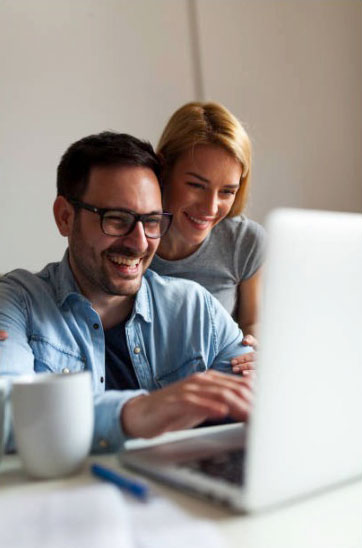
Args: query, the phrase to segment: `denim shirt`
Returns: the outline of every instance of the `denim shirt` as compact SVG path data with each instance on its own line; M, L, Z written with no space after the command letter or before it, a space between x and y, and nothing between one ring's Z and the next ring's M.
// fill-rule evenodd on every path
M123 405L131 398L166 386L195 372L201 372L211 368L231 373L230 359L251 349L241 345L243 335L238 326L215 298L196 282L160 276L149 269L145 274L136 297L132 313L126 325L126 339L129 353L141 390L105 391L105 349L104 334L100 318L89 300L80 293L70 269L67 252L61 262L48 264L41 272L34 274L24 270L16 270L4 276L0 281L0 328L8 331L9 339L0 342L0 374L12 377L17 375L42 372L65 373L91 370L94 396L95 423L92 450L100 452L115 450L127 439L122 429L120 418Z

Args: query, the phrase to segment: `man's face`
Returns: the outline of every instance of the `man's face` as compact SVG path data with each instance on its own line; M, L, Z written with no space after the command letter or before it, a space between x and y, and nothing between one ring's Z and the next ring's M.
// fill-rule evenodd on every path
M112 295L127 296L134 295L139 289L143 275L151 262L159 243L159 239L146 238L142 225L139 221L132 232L125 236L108 236L102 232L99 214L79 208L76 213L69 240L70 263L74 274L81 288L89 296ZM128 209L140 214L162 212L161 194L158 181L153 171L147 168L128 166L119 167L98 167L91 170L87 189L80 201L101 208L119 208Z

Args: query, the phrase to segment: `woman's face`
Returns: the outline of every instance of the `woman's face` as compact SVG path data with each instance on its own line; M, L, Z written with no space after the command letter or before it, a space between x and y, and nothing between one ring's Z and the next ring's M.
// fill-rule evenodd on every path
M229 212L234 202L236 193L239 188L242 171L242 167L240 163L221 147L210 145L199 145L187 151L178 158L165 182L164 193L164 209L173 213L174 217L168 236L172 238L173 243L178 243L183 246L194 247L200 245L215 225L221 221Z

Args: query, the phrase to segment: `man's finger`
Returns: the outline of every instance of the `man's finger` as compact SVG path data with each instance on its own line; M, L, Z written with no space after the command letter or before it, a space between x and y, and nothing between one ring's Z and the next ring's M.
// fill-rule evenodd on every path
M187 390L183 394L183 398L186 400L190 393L195 395L201 399L220 403L228 407L228 414L233 415L243 413L250 407L252 399L252 388L253 380L250 378L244 378L242 383L236 383L227 381L218 383L207 383L203 384L197 383L190 383Z
M203 415L201 420L222 418L230 416L238 420L245 420L251 408L252 395L250 391L245 388L243 396L238 396L231 391L226 390L222 391L210 388L205 394L190 394L184 395L183 402L183 418L180 417L180 420L188 421L188 416L195 418L195 423L200 422L200 413Z
M205 390L208 385L221 389L225 388L238 391L240 387L246 386L251 389L251 381L242 377L224 373L221 373L217 371L210 370L205 373L201 374L198 373L193 375L184 381L183 382L186 386L190 383L195 385L197 389L201 388L201 390Z

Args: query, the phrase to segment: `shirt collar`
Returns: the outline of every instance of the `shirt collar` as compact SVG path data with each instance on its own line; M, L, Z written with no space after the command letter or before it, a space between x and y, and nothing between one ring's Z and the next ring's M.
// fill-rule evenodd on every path
M142 278L142 282L140 288L137 293L133 309L130 320L132 320L136 315L140 315L145 321L150 323L152 321L149 297L149 291L148 272L146 271Z
M87 300L81 293L77 284L75 280L69 264L69 253L67 248L62 260L59 265L56 282L56 297L58 305L62 306L67 299L71 296L74 295L81 299Z

